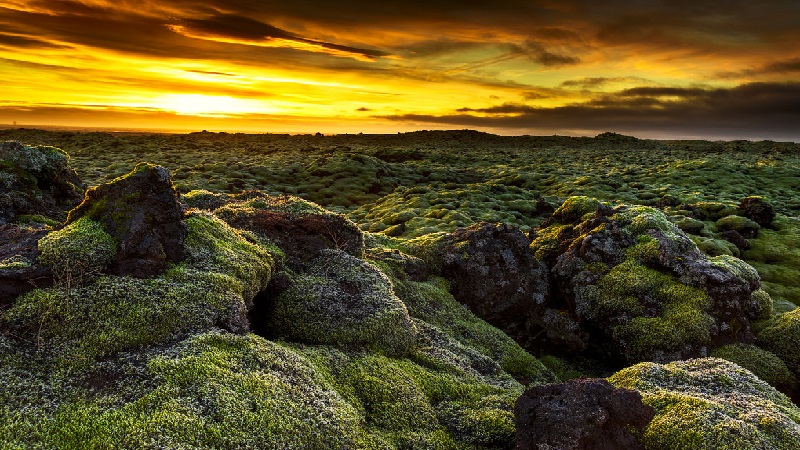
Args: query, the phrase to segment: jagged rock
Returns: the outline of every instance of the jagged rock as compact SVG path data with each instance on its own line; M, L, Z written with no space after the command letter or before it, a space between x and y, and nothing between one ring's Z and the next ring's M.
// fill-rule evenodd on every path
M752 220L762 227L768 227L772 222L776 215L775 211L771 204L761 197L754 196L744 198L738 207L742 215Z
M538 232L531 246L540 259L554 262L550 273L554 292L543 307L531 310L526 334L539 340L526 342L529 348L543 348L560 353L589 350L619 365L645 360L666 361L706 355L709 349L736 342L753 342L750 320L759 318L764 305L754 294L760 287L760 278L754 269L739 259L728 256L708 257L679 229L658 210L647 207L620 206L613 208L598 204L591 214L592 202L580 198L564 202L566 211L557 211L548 227ZM573 338L568 340L558 338L567 323ZM562 220L580 217L568 223Z
M0 225L0 310L4 309L13 302L19 296L36 288L50 287L53 283L53 273L49 268L36 263L39 252L37 246L38 241L47 234L47 230L21 228L11 224Z
M0 224L14 222L18 215L41 215L62 221L66 211L78 204L83 197L83 186L77 174L69 165L69 156L58 148L44 146L32 147L12 141L0 143Z
M292 196L271 197L260 193L244 202L233 202L216 210L215 214L236 228L247 230L266 237L275 242L287 256L287 265L294 268L299 268L305 263L319 256L324 249L338 249L357 257L362 257L364 253L364 239L362 231L351 221L341 214L332 213L310 202Z
M168 170L162 167L140 162L132 172L109 183L98 186L87 191L84 201L68 214L67 225L83 217L99 222L108 233L119 242L118 250L109 264L108 271L116 275L129 275L139 278L148 278L163 272L168 262L180 262L184 256L183 242L188 231L183 220L183 209L179 201Z
M437 250L441 255L442 265L441 274L451 282L453 295L460 302L467 305L475 314L492 324L505 328L527 316L530 310L546 302L548 293L547 272L545 266L533 255L528 237L516 227L504 224L479 223L468 228L460 229L442 239Z
M515 404L516 441L518 450L558 449L563 450L644 449L631 432L631 428L642 430L654 418L654 409L642 403L642 396L634 390L616 388L604 379L578 379L563 383L536 386L525 391Z

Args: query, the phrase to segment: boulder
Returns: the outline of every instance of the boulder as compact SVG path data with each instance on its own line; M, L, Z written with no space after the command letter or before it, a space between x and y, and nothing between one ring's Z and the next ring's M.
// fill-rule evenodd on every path
M761 286L757 271L744 262L731 256L706 257L684 233L667 219L662 212L649 207L620 205L614 208L598 204L593 214L575 206L592 204L584 199L564 202L570 211L556 213L548 226L540 230L531 245L537 257L554 262L551 271L552 294L545 304L529 312L527 334L538 338L540 342L528 343L529 348L551 346L546 350L564 354L579 351L589 351L619 365L646 360L668 361L706 355L711 348L738 342L752 342L754 337L750 329L750 321L761 317L761 310L766 306L754 294ZM572 330L566 342L561 336L564 329Z
M129 275L139 278L149 278L163 272L167 264L181 261L184 257L184 240L188 231L183 220L183 210L168 170L160 166L140 162L132 172L111 182L88 190L84 202L69 212L66 224L70 224L84 217L100 223L103 227L118 243L118 249L108 266L108 272L115 275Z
M634 390L616 388L604 379L578 379L563 383L534 386L525 391L515 404L516 442L518 450L557 449L561 450L644 449L632 433L632 429L643 430L654 417L654 409L642 403L642 396Z
M740 214L747 218L752 220L762 227L766 227L770 226L776 214L771 204L762 197L757 196L745 197L738 207Z
M60 221L64 219L66 211L78 204L83 197L83 185L77 174L69 165L69 156L60 149L44 146L34 147L23 145L18 142L10 141L0 143L0 224L10 223L15 221L19 215L41 215Z
M437 250L442 261L441 274L451 283L453 296L460 302L468 306L475 314L494 325L506 329L512 328L511 324L522 321L531 310L546 302L548 293L547 269L535 256L527 236L516 227L504 224L479 223L468 228L459 229L442 239Z
M615 386L640 391L644 404L655 407L655 417L640 434L640 440L647 449L690 449L705 450L728 449L797 449L800 442L800 409L787 397L749 371L733 363L717 358L702 358L663 364L645 362L623 369L607 379Z
M310 202L290 196L271 197L260 193L256 195L251 194L247 201L234 201L216 210L215 214L236 228L250 231L270 239L287 255L287 265L297 269L307 262L317 257L326 249L338 249L356 257L362 257L364 253L364 241L363 232L344 215L330 212Z
M15 301L17 297L36 288L50 287L53 283L53 274L49 267L43 266L36 263L39 252L37 244L42 237L47 234L47 230L23 228L10 224L0 225L0 310L4 309Z

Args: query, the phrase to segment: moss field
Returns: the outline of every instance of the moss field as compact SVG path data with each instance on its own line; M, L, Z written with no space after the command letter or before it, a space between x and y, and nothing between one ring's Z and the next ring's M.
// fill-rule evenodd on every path
M600 205L625 205L616 218L635 242L617 267L592 267L603 279L579 294L594 306L582 314L595 319L644 308L637 299L644 291L664 307L657 321L631 321L608 332L626 342L630 362L651 360L654 339L678 352L684 343L702 344L709 339L708 297L703 290L675 285L647 262L658 257L658 242L643 230L657 230L677 245L696 246L718 264L746 279L761 277L762 289L753 294L763 313L753 327L756 342L718 347L706 358L662 364L643 362L606 375L612 384L638 390L657 416L638 437L646 449L800 449L800 409L782 392L797 392L800 373L800 144L768 142L646 141L609 133L592 138L497 136L471 131L429 131L390 135L296 135L96 133L2 129L0 139L61 148L88 187L122 177L143 161L167 167L187 207L186 259L146 281L101 273L120 243L88 216L62 227L46 217L19 216L17 225L53 228L39 243L39 262L54 269L56 286L30 291L0 313L0 448L179 449L301 448L306 449L506 449L514 447L514 403L526 386L599 374L553 356L534 357L498 329L472 314L452 296L446 279L433 275L418 279L403 270L421 259L434 269L438 263L431 251L444 233L481 221L510 223L529 233L538 258L545 259L556 250L559 236ZM232 227L224 221L244 208L312 214L342 213L364 233L365 251L356 255L329 248L297 271L282 266L286 255L266 237ZM249 332L248 308L279 274L292 284L275 296L268 337ZM768 228L739 215L738 204L747 196L763 196L778 215ZM279 204L264 196L230 204L228 195L253 189L281 197ZM755 236L741 249L722 237L731 230ZM0 270L28 267L31 260L0 260Z

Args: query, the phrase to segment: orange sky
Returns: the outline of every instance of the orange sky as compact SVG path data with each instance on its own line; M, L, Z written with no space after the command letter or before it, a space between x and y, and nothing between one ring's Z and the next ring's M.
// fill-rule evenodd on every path
M608 130L648 137L695 137L800 140L800 24L800 2L729 2L612 0L608 1L496 1L412 0L401 2L318 2L141 0L0 0L0 124L141 128L267 132L385 132L441 128L473 128L504 134L594 134Z

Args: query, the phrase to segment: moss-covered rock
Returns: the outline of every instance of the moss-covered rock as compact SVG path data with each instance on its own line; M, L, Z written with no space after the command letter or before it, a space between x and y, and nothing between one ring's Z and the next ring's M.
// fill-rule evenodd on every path
M81 366L93 360L119 351L176 339L190 332L200 331L218 325L236 332L247 331L246 305L269 281L274 263L269 252L212 215L196 213L188 217L189 235L186 240L187 261L172 267L159 277L143 280L128 277L104 276L89 284L71 289L64 287L35 290L21 297L1 318L4 325L16 330L15 334L37 343L39 347ZM52 239L50 252L56 254L63 252L62 246L72 246L70 239ZM87 220L75 222L78 226L93 226Z
M70 157L60 149L48 146L31 147L17 142L10 141L0 143L0 225L16 221L18 215L42 215L60 221L65 217L65 212L80 202L83 195L83 185L75 170L70 167Z
M755 345L738 343L717 348L711 351L711 356L727 360L751 371L755 375L790 397L794 395L796 387L796 378L789 370L784 362L776 355Z
M729 215L717 220L716 227L721 231L736 231L744 237L747 238L755 238L760 229L760 225L751 219L745 217L734 215Z
M718 358L705 358L665 364L641 363L618 372L608 379L615 386L638 390L642 394L644 403L656 408L656 416L644 431L641 440L647 449L754 449L796 449L800 438L800 410L786 397L748 371L733 363Z
M117 242L103 228L100 224L87 218L81 218L60 230L49 233L38 242L38 247L41 253L39 257L40 262L52 268L57 280L70 286L81 285L91 277L100 273L112 259L116 253Z
M783 360L796 377L800 377L800 339L800 307L792 311L779 315L774 318L759 332L757 342L759 346L773 353Z
M541 308L532 310L527 322L526 333L540 336L540 342L531 343L532 348L545 348L546 352L584 351L606 355L612 361L620 356L630 363L645 360L667 361L706 354L710 348L738 341L748 342L754 340L749 328L750 320L762 317L766 302L751 295L761 287L758 273L743 261L727 255L709 258L674 224L660 211L650 207L621 205L614 208L584 199L566 200L564 205L598 205L594 213L575 207L582 214L572 223L557 222L538 232L531 245L534 251L553 261L552 276L556 286L548 303Z
M82 203L68 213L67 224L73 223L84 217L97 222L119 243L118 250L110 262L109 272L118 275L128 275L140 278L152 277L163 271L169 263L180 262L184 256L183 241L186 235L186 226L183 220L183 210L179 202L169 171L162 167L146 163L139 163L133 171L108 183L89 189Z
M246 201L234 199L226 205L217 209L214 213L236 228L251 231L272 240L286 254L288 266L299 270L305 262L315 258L325 249L336 249L344 251L356 257L362 257L364 253L364 239L362 231L345 216L328 211L315 204L297 197L289 196L271 197L262 193L253 191L248 193Z
M320 256L310 263L306 272L295 276L290 287L281 293L274 301L274 306L267 327L269 334L308 343L363 347L384 351L394 355L407 353L414 344L416 337L416 329L405 306L394 294L391 281L380 270L368 263L339 250L322 250Z

